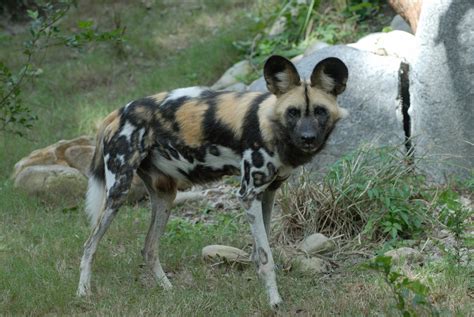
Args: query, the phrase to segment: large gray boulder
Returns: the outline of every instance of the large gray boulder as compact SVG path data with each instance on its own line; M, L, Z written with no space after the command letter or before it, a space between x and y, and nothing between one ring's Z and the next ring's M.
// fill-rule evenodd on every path
M348 66L349 74L346 91L337 99L341 106L349 111L348 117L343 119L339 122L329 138L325 148L313 159L312 166L317 170L324 170L327 166L346 154L363 144L370 143L377 145L400 145L404 142L405 136L402 117L398 95L398 75L401 59L390 56L382 56L342 45L338 45L320 49L312 54L303 58L296 66L302 77L308 78L316 64L323 59L329 57L338 57ZM249 86L250 91L267 91L264 79L260 78Z
M396 57L407 61L411 59L415 51L415 36L407 32L395 30L397 31L372 33L361 38L356 43L348 44L348 46L371 52L378 55L386 55Z
M411 103L409 112L412 123L412 135L415 139L415 155L420 156L426 155L428 159L420 161L419 166L429 174L434 181L443 182L447 176L456 175L461 177L468 176L468 171L474 168L474 35L474 0L439 0L437 1L424 1L416 35L416 55L411 63L410 78L410 87Z
M242 81L242 79L249 75L252 71L252 66L248 60L243 60L235 64L224 73L220 78L211 88L217 90L225 89L230 86L234 85Z

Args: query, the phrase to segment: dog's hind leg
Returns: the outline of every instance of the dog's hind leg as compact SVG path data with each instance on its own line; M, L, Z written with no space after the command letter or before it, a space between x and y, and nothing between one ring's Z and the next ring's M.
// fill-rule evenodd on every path
M140 142L136 141L135 142L125 143L126 138L118 134L116 138L112 138L112 140L104 145L103 153L98 152L103 158L96 169L92 168L92 173L102 179L106 189L105 202L101 210L97 210L97 214L92 217L98 221L93 222L93 228L91 233L84 245L84 251L80 266L80 279L77 294L80 296L88 295L90 291L91 268L95 252L101 239L107 230L119 209L124 202L130 189L134 172L138 167L146 154L145 150L139 146ZM101 147L95 151L102 151ZM88 195L91 194L89 190Z
M90 288L91 268L95 252L101 239L104 235L118 211L120 207L124 202L130 188L133 175L133 169L125 171L121 170L120 174L112 174L108 169L106 161L106 177L107 193L104 207L97 221L94 226L90 235L84 245L84 251L80 266L80 279L77 294L81 296L90 294Z
M172 204L176 195L176 182L171 178L163 174L148 162L144 162L137 171L144 182L148 191L150 197L151 211L151 221L142 252L145 262L152 271L157 282L165 289L170 289L172 286L163 269L159 257L159 249L160 239L165 230L166 225L170 214Z

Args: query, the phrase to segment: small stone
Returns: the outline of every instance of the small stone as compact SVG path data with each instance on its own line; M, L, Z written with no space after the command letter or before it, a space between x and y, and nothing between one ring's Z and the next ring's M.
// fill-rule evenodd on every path
M212 262L217 262L224 261L230 263L235 263L233 262L241 263L245 263L249 262L249 255L244 251L240 249L234 247L222 245L208 245L202 249L202 256L204 260Z
M224 73L221 77L211 88L215 90L220 90L240 82L241 79L247 76L252 72L252 68L250 62L247 60L243 60L235 64Z
M402 247L400 248L388 251L383 255L392 257L392 262L397 263L405 262L407 264L420 262L423 261L423 257L421 253L419 251L412 248L406 247Z
M334 242L322 234L316 233L305 238L301 243L299 248L307 254L313 254L325 252L334 250L335 246Z
M322 259L315 257L310 257L308 258L303 256L299 256L295 259L299 265L299 267L302 272L314 274L315 273L325 273L329 271L330 267L328 262Z

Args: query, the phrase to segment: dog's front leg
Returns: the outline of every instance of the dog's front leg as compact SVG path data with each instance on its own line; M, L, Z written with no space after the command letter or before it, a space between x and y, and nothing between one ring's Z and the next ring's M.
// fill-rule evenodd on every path
M278 291L276 280L276 275L274 269L274 263L266 232L262 210L262 199L263 193L255 195L249 195L250 197L241 198L243 206L246 210L246 215L251 227L252 234L254 239L256 251L255 261L259 275L263 278L267 292L269 296L270 304L274 308L278 306L282 301Z

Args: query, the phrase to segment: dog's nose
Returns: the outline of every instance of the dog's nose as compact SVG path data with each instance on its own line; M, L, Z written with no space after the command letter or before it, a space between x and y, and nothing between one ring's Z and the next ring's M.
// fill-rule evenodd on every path
M302 134L301 136L301 140L306 144L310 144L314 143L315 139L316 141L316 136L313 134L305 133L307 134Z

